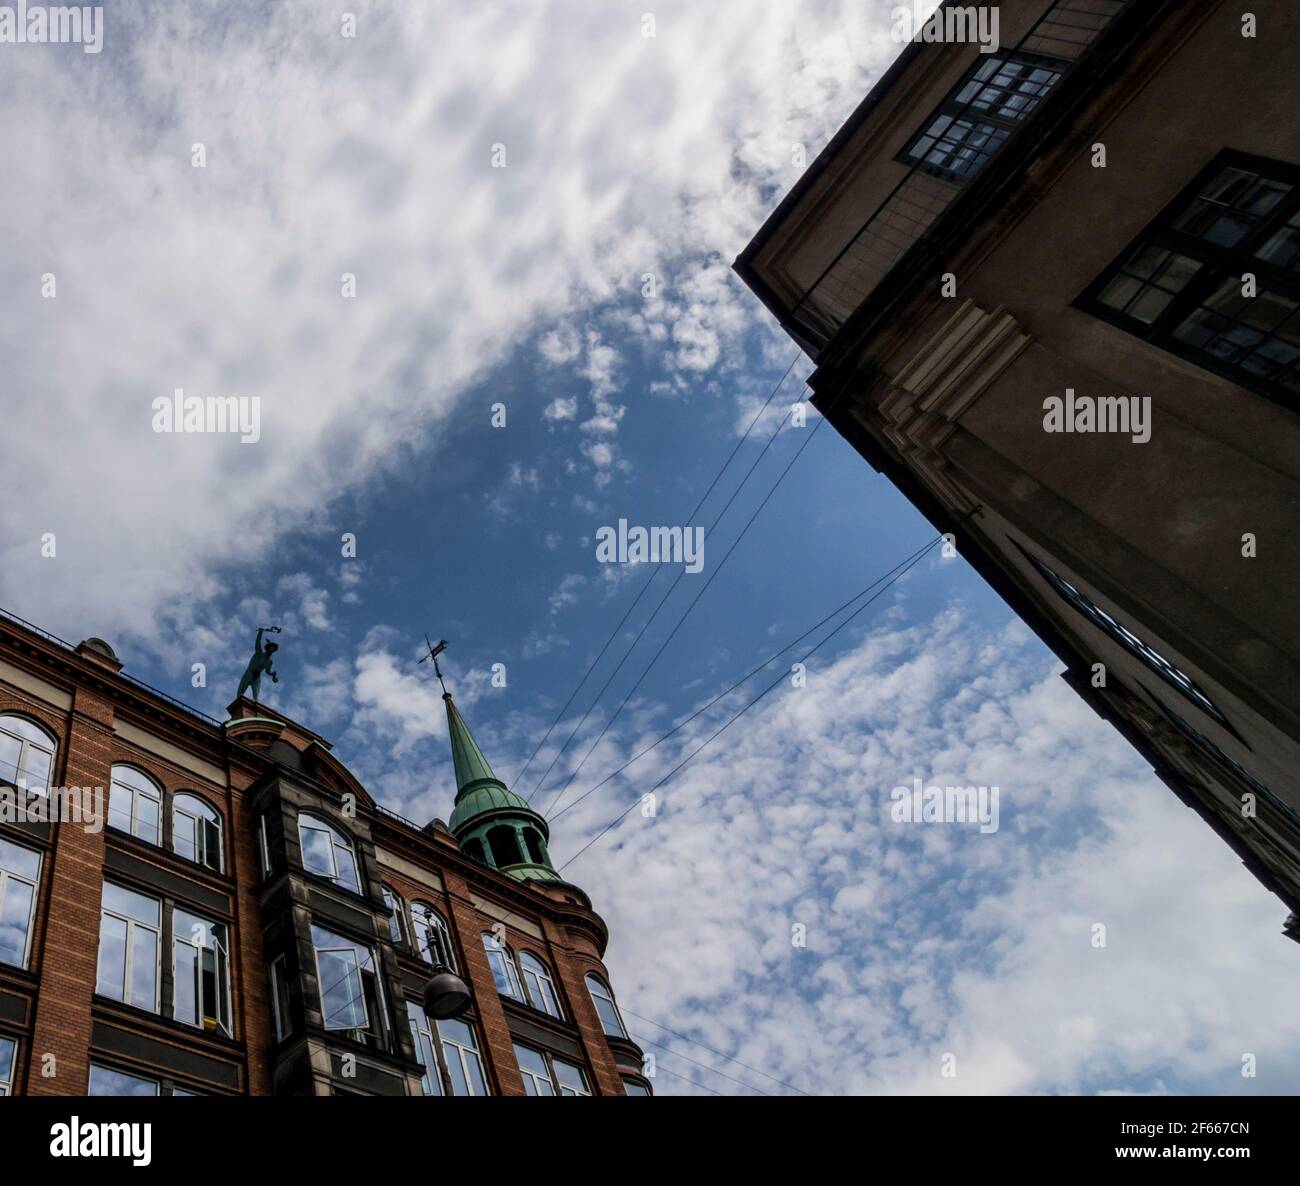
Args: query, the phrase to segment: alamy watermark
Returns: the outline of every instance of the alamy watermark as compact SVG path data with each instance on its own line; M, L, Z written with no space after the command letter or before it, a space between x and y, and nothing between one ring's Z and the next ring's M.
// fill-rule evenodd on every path
M44 823L76 824L82 826L86 832L94 834L101 832L104 826L106 797L103 788L54 787L39 791L5 784L0 786L0 822L21 824L29 822Z
M260 396L201 397L185 394L183 388L175 388L172 398L158 397L152 401L152 428L155 433L238 433L242 444L257 443L260 439Z
M1133 443L1147 443L1151 436L1151 401L1149 396L1112 396L1102 397L1076 396L1074 388L1066 388L1064 396L1048 396L1043 403L1044 416L1043 425L1045 432L1085 433L1104 432L1130 434Z
M617 527L603 526L596 531L596 558L599 563L616 564L661 563L682 564L686 573L699 574L704 566L704 527L629 527L627 519L619 519Z
M1000 48L999 32L1000 13L997 5L963 6L945 5L934 9L928 16L923 14L934 5L915 0L911 4L896 6L891 13L891 37L898 42L915 41L925 43L978 44L982 53L994 53Z
M25 0L21 0L14 6L0 6L0 44L80 44L86 54L99 54L103 45L103 8L99 6L58 6L28 5Z
M996 833L999 829L999 788L995 786L923 786L922 778L916 777L911 787L897 786L891 793L891 820L901 823L978 823L981 834Z

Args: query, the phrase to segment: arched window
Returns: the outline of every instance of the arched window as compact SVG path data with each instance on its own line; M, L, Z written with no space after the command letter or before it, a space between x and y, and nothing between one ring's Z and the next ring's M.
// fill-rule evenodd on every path
M546 864L546 858L540 834L536 830L529 828L524 833L526 846L530 860L537 864Z
M108 824L156 846L161 843L161 818L162 788L150 777L134 767L122 765L112 767L111 779Z
M527 951L521 951L519 955L519 962L529 1001L534 1008L556 1018L562 1017L551 976L547 967L542 961Z
M313 816L299 814L299 829L303 866L307 871L329 879L337 884L360 894L360 885L354 852L350 841L332 826Z
M505 825L499 825L487 831L487 839L493 861L497 868L503 868L522 863L517 834L513 828Z
M382 892L384 900L389 912L388 924L391 940L395 943L405 943L406 935L404 918L405 914L405 904L401 896L386 885L382 885Z
M482 938L497 990L500 995L521 1002L525 1000L511 949L496 939L490 932L483 932Z
M477 838L470 838L462 847L462 851L472 859L485 864L487 863L484 848L481 840Z
M590 973L584 978L602 1025L605 1035L627 1040L627 1034L611 990L597 975Z
M172 799L173 839L173 852L218 872L222 872L223 864L221 816L213 807L195 795L179 792Z
M53 773L56 742L46 731L25 717L4 714L0 719L0 781L26 787L31 792L44 795Z
M417 954L427 963L434 964L441 961L454 971L455 965L448 926L442 916L428 904L420 901L414 901L411 905L411 917Z

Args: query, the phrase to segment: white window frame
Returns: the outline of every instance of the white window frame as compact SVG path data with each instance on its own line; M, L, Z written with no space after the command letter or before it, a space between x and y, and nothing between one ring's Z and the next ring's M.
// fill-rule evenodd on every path
M282 954L275 957L268 966L268 977L271 999L273 1032L277 1043L283 1041L291 1031L290 1019L286 1014L288 1001L286 972L287 968L286 957ZM280 1000L283 991L285 1001Z
M482 938L490 967L494 973L493 979L499 995L503 995L520 1003L527 1003L512 951L508 945L498 941L491 932L482 932ZM493 957L500 957L504 968L505 978L509 983L509 991L503 993L495 973L498 961Z
M272 869L271 858L267 828L267 816L263 813L259 818L259 857L261 865L261 874L264 881L270 876Z
M42 798L48 794L48 787L31 788L27 784L27 768L29 752L33 748L49 756L49 780L55 779L57 742L46 730L25 716L8 713L0 716L0 732L19 743L19 758L14 774L14 785ZM28 736L19 726L34 733L37 737Z
M172 798L172 853L219 873L224 872L224 832L222 815L218 810L201 797L191 792L183 791L174 794ZM177 815L191 819L194 828L195 854L191 859L177 850L175 828ZM205 823L214 824L216 831L216 842L215 863L210 863L205 859L206 847L206 833L201 825ZM180 800L192 800L211 813L211 818L188 810L181 804Z
M545 961L531 951L521 950L518 954L519 969L524 985L528 1003L536 1010L558 1019L563 1019L555 984ZM525 961L525 955L537 967L531 967ZM541 998L540 1004L537 997Z
M0 866L0 917L3 917L3 909L10 881L30 887L31 891L31 899L25 931L25 940L21 963L17 966L26 969L30 960L33 939L35 913L39 896L40 877L43 870L43 853L5 839L4 843L26 852L33 853L37 859L36 877L34 881L22 875Z
M408 931L406 917L406 904L401 894L385 883L381 887L385 903L388 908L388 926L390 939L394 943L407 943Z
M535 1087L544 1082L549 1091L535 1090L527 1094L538 1096L554 1096L558 1094L545 1053L534 1048L515 1042L513 1044L518 1070L526 1082L531 1081ZM542 1075L525 1067L519 1058L519 1049L524 1049L540 1058L546 1073Z
M410 903L411 933L413 937L412 945L417 955L425 962L432 965L436 962L426 938L428 933L435 931L441 935L441 943L449 968L456 972L456 963L451 941L450 929L442 914L427 902L417 900Z
M162 845L165 822L163 790L152 777L135 767L124 764L119 764L112 767L110 783L108 825L147 843ZM138 796L157 802L157 840L150 840L136 832L138 817ZM129 832L111 822L113 788L119 788L131 796L130 825ZM148 785L142 786L118 778L118 770L129 771L143 780Z
M218 1030L227 1036L234 1036L230 1014L232 1006L229 949L229 929L227 925L214 923L179 906L172 906L172 969L173 973L172 1018L179 1022L208 1033L204 1021L207 1002L203 998L202 954L209 947L196 944L189 938L182 938L176 926L178 914L186 914L207 929L207 937L214 952L218 979L216 1007L214 1013ZM196 1021L188 1022L176 1017L176 986L179 981L177 958L181 945L195 950L199 974L195 989ZM218 926L226 935L226 942L222 943L218 936Z
M309 874L326 878L342 888L361 893L361 870L355 847L347 837L332 825L316 816L306 813L300 813L298 818L299 842L304 854L303 868ZM326 874L309 868L306 864L305 855L307 848L303 836L304 829L322 832L328 835L331 841L329 851L332 873ZM342 847L349 853L357 880L357 885L350 885L341 877L336 849Z
M8 1077L0 1078L0 1098L12 1095L13 1082L18 1066L18 1039L4 1035L0 1035L0 1045L7 1044L11 1047L10 1066Z
M131 891L158 904L160 921L157 927L110 909L101 902L101 922L99 948L96 967L96 983L95 992L99 993L99 967L102 960L104 939L103 918L108 916L126 924L125 951L123 965L123 996L109 998L134 1008L146 1009L129 999L129 986L133 983L134 959L134 935L136 927L155 934L154 1003L151 1012L161 1015L161 965L163 944L162 939L162 902L150 895Z
M441 1046L444 1058L450 1061L449 1049L455 1051L460 1064L462 1077L469 1088L469 1096L476 1095L473 1089L474 1079L468 1072L468 1058L472 1056L478 1072L478 1077L484 1083L484 1095L491 1095L481 1049L477 1046L468 1047L445 1034L437 1026L435 1021L434 1025ZM476 1042L478 1038L475 1026L469 1021L462 1018L457 1020L468 1029ZM449 1094L456 1096L453 1080L453 1091Z
M557 1095L564 1097L579 1097L590 1098L592 1094L590 1083L586 1070L582 1066L548 1054L543 1054L549 1065ZM576 1071L584 1086L583 1091L566 1084L562 1083L556 1071L556 1063L572 1068Z
M364 943L352 940L314 922L312 940L322 1023L330 1032L367 1034L380 1044L387 1041L383 979L379 972L373 949ZM321 952L350 954L354 961L354 969L359 992L352 1000L360 1002L364 1019L362 1025L330 1025L326 1009L326 996L339 982L326 985L320 962ZM377 1009L381 1015L372 1019L365 995L364 975L367 971L374 977ZM340 941L343 945L317 946L315 934L318 931ZM360 952L365 952L365 961L360 958ZM372 1023L378 1026L378 1031L372 1029Z
M605 981L594 972L588 972L584 978L584 983L593 1001L593 1005L605 1036L629 1040L627 1028L611 989ZM619 1027L616 1032L611 1032L599 1007L599 1000L605 1000L612 1010Z
M444 1088L442 1072L437 1053L438 1036L435 1029L435 1023L430 1020L418 1002L408 999L406 1003L408 1025L411 1030L418 1060L425 1071L424 1077L436 1086L436 1090L424 1092L427 1097L450 1095ZM432 1065L427 1061L432 1058Z
M106 1073L122 1075L136 1080L142 1083L151 1084L154 1088L153 1096L162 1096L161 1085L160 1081L150 1076L125 1071L112 1067L92 1062L89 1067L87 1085L87 1096L91 1095L91 1087L95 1071L99 1070ZM125 1098L123 1097L98 1097L102 1098Z

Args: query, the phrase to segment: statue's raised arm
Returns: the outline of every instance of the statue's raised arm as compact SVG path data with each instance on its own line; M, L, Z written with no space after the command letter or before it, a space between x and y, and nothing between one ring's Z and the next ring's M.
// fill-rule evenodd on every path
M276 626L258 628L255 643L255 649L240 682L237 698L242 698L250 689L252 700L257 701L260 694L260 679L263 672L269 674L273 682L278 683L278 676L272 668L272 656L278 649L278 643L263 641L264 632L281 633L281 627Z

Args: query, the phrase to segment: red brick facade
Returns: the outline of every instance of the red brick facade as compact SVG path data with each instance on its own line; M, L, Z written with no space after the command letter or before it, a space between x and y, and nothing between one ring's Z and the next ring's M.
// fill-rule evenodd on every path
M441 824L421 829L382 812L314 734L245 700L232 707L240 719L221 725L121 677L117 663L92 644L71 648L0 617L0 714L24 716L48 732L57 746L51 785L102 789L104 828L0 820L0 839L42 856L26 968L0 962L0 1039L18 1043L11 1090L14 1094L85 1095L91 1064L154 1082L161 1094L322 1094L337 1091L418 1095L421 1075L406 1019L406 1001L418 1001L430 968L408 944L390 942L381 885L406 900L428 903L448 921L455 969L472 991L469 1013L490 1094L525 1094L514 1047L517 1042L581 1069L593 1095L624 1095L624 1081L640 1079L640 1053L630 1041L605 1035L583 978L590 971L610 983L600 960L608 936L603 923L577 887L520 882L467 858ZM164 921L173 907L227 927L231 1034L184 1024L169 1015L173 957L166 920L158 944L159 1011L135 1007L96 993L104 880L158 901ZM310 935L317 921L380 954L388 1008L387 1047L349 1049L347 1037L325 1029ZM480 936L502 926L507 944L542 959L552 978L563 1017L551 1018L525 1001L502 1001ZM331 820L349 835L362 870L360 892L349 894L303 870L295 818L301 809ZM130 764L153 779L162 792L160 845L107 825L108 787L116 764ZM171 797L181 791L199 797L221 816L223 860L221 873L169 851ZM297 973L286 993L288 1034L274 1035L267 962L279 956ZM330 1070L351 1054L371 1075L351 1081ZM262 868L260 830L265 826L275 848L270 872Z

